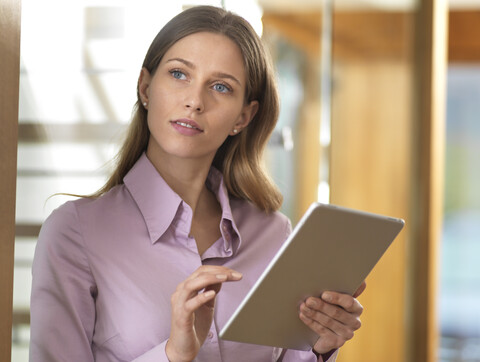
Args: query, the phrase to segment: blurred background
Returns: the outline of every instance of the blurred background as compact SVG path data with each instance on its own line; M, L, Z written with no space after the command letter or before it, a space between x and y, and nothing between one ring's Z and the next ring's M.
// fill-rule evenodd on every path
M103 186L128 123L136 95L136 81L149 43L166 21L186 7L201 4L220 5L247 18L263 38L274 58L282 103L279 121L264 160L285 198L282 210L295 223L312 202L321 201L404 218L407 226L367 280L368 288L360 300L365 307L363 326L354 339L343 348L338 361L459 361L480 361L480 0L451 0L445 6L445 25L435 7L441 1L389 0L227 0L223 1L81 0L22 0L18 159L13 305L12 362L28 361L31 266L39 228L46 217L69 197L52 195L59 192L89 194Z

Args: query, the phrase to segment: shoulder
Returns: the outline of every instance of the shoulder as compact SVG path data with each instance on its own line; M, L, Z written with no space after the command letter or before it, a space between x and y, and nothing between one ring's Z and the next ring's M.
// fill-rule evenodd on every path
M111 214L111 210L115 210L118 206L128 198L127 192L124 187L118 186L98 198L82 198L65 202L51 213L44 222L41 229L39 237L41 242L47 242L47 240L54 240L61 237L62 240L68 239L73 240L77 240L82 237L82 229L88 228L90 220L96 220L101 223L101 218Z
M42 236L49 235L60 233L66 235L74 233L78 224L78 217L76 209L76 204L81 200L77 200L73 201L68 201L54 210L52 212L46 219L43 224L40 233L40 239Z
M88 270L88 264L84 246L83 238L76 208L77 201L68 201L53 211L44 222L41 228L37 241L32 269L34 277L39 278L43 278L45 271L58 270L64 271L72 269L73 267Z
M96 198L83 198L73 201L78 213L82 214L86 212L90 212L104 214L113 211L114 209L123 205L126 203L130 203L133 201L130 193L127 188L123 183L114 187L104 194ZM105 212L108 210L109 212Z
M101 225L106 225L112 222L117 222L120 215L126 214L130 216L136 212L137 208L136 204L126 186L122 184L116 186L101 196L96 198L82 198L71 202L70 208L73 208L77 219L82 229L87 232L92 228L98 230ZM66 209L68 204L64 204ZM62 211L61 207L58 211Z

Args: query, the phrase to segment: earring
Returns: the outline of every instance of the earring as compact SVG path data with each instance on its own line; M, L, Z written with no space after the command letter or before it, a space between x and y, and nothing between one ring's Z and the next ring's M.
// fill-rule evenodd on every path
M236 133L239 131L237 129L233 129L233 133L237 134Z
M143 102L143 105L146 109L147 105L147 102Z

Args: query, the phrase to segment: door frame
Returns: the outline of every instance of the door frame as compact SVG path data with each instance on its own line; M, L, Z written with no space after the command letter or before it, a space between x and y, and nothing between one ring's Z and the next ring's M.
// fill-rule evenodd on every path
M17 0L0 0L0 55L0 83L2 87L0 94L0 217L0 318L0 361L11 361L13 290L14 247L15 233L15 212L16 190L17 158L18 124L19 83L20 63L20 52L21 2Z

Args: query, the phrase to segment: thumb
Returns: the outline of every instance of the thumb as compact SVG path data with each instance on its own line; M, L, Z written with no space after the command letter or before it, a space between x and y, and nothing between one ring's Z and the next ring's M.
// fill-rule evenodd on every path
M354 298L356 298L361 295L366 288L366 283L364 280L361 285L359 287L355 292L353 295Z

